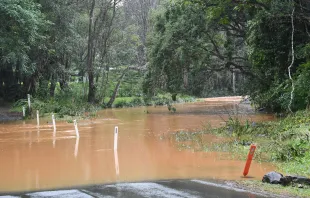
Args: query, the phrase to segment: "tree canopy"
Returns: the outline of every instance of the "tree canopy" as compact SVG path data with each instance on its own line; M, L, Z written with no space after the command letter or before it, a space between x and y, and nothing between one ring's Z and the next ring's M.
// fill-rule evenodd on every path
M225 77L220 79L220 88L233 86L233 90L244 95L250 95L253 101L262 106L275 110L283 110L288 108L290 101L294 109L305 108L309 103L309 83L300 83L309 75L307 50L309 45L309 2L301 0L290 1L274 0L249 0L245 1L227 0L179 0L166 3L165 8L155 16L155 28L150 39L149 56L149 72L145 84L145 91L154 92L156 88L178 93L183 92L199 95L203 93L204 88L210 88L211 82L218 81L218 75ZM289 79L289 70L293 77ZM216 87L211 87L211 92Z
M310 40L309 26L310 18L310 3L305 0L153 0L65 0L61 1L35 0L1 0L0 5L0 87L0 96L9 101L17 100L24 97L29 93L40 98L53 98L57 89L64 93L71 92L70 83L76 82L81 83L85 101L92 103L101 103L105 106L111 106L122 87L122 81L126 86L131 83L135 94L124 87L128 96L137 95L152 96L162 92L170 92L174 97L178 94L186 94L202 97L230 95L249 95L256 104L277 111L290 109L295 110L306 108L310 102L310 86L308 81L310 74L309 52Z

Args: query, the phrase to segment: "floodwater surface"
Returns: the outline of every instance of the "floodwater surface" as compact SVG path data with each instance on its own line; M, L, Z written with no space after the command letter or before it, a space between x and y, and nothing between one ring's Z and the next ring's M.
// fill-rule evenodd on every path
M56 120L57 130L53 133L53 127L44 119L40 120L41 126L37 127L36 120L12 122L0 125L0 192L35 191L49 189L66 188L76 186L122 182L145 181L172 179L212 179L235 180L241 179L245 161L226 159L222 156L227 154L216 152L194 152L190 150L180 150L177 143L170 138L165 138L171 133L178 131L193 131L201 128L206 124L213 127L217 127L223 125L230 114L238 112L241 117L255 122L268 120L272 120L273 116L266 114L255 114L248 105L238 105L240 98L226 98L224 99L209 99L202 102L176 105L177 112L171 114L165 106L116 109L109 109L98 112L97 118L90 120L79 120L78 125L81 138L76 138L73 124ZM249 175L253 179L261 179L264 174L272 169L272 165L253 162ZM119 129L118 142L118 150L114 153L114 129L116 125ZM210 136L210 141L216 141L216 137Z

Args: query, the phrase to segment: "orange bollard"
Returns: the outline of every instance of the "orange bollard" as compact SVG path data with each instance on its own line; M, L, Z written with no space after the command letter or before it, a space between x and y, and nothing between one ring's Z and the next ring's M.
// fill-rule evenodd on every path
M252 160L256 149L256 145L254 144L252 144L250 148L250 149L247 160L244 170L243 175L246 176L247 176L249 171Z

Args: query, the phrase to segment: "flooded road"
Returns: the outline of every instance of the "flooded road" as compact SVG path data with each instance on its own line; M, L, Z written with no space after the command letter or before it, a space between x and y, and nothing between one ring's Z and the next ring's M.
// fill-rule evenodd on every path
M123 109L112 109L104 110L98 113L98 118L91 120L81 120L78 124L81 138L76 138L73 124L57 121L57 132L53 133L53 127L47 122L52 120L40 120L41 126L37 128L35 120L25 122L21 121L12 122L0 125L0 192L29 191L36 191L44 189L67 188L73 186L122 182L163 180L168 179L213 179L236 180L241 179L244 163L243 161L224 159L222 153L214 152L194 152L190 150L179 150L177 143L168 138L162 138L173 132L184 130L189 131L201 128L203 124L209 124L213 127L221 126L231 112L239 112L243 117L253 121L261 121L274 119L272 115L255 115L247 105L238 105L238 99L231 99L220 100L208 100L196 103L176 105L177 113L170 113L166 107L147 107ZM253 179L260 180L264 174L273 168L267 164L259 164L254 161L249 176ZM118 152L113 151L114 126L119 126ZM215 137L210 137L211 142Z

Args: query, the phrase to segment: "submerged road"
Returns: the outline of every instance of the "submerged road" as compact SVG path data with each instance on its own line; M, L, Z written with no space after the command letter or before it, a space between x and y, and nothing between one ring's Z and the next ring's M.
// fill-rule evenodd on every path
M174 180L170 181L147 182L139 183L124 183L104 185L98 185L73 189L26 193L11 195L6 195L0 196L0 198L39 198L44 197L69 198L99 198L103 197L114 198L146 198L150 197L155 198L222 198L262 198L267 196L256 194L240 189L233 188L228 185L218 184L200 180Z

